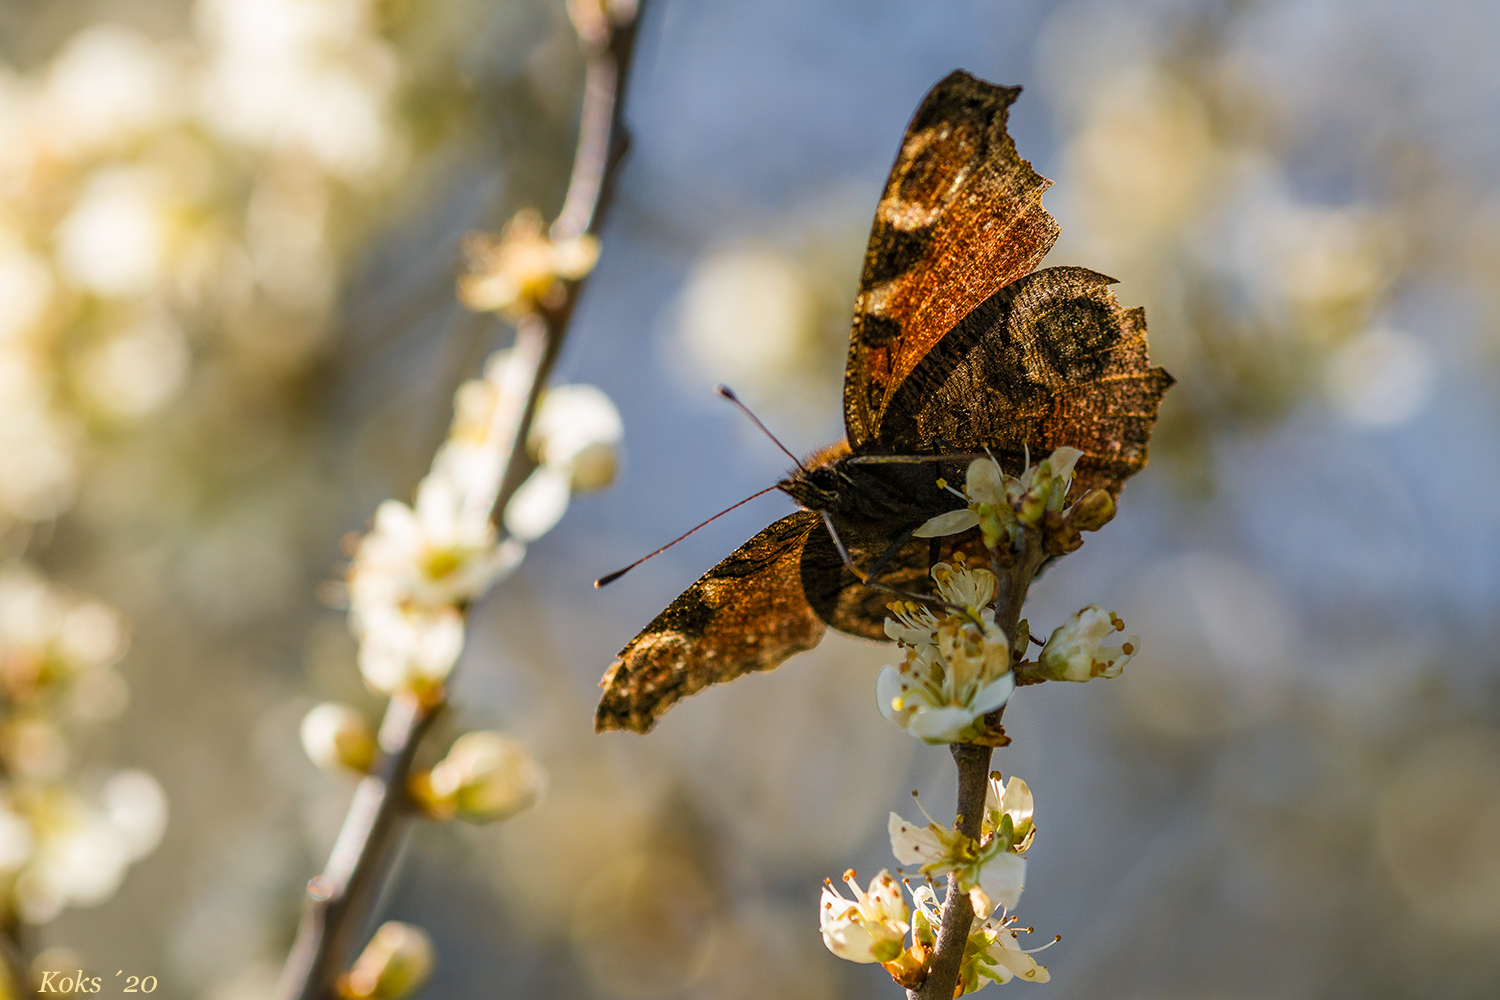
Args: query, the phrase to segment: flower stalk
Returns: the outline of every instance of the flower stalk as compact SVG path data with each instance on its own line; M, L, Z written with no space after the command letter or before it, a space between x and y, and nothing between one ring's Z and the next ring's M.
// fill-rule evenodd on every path
M416 748L446 704L442 697L423 697L411 689L395 691L379 729L377 757L358 788L325 869L308 883L302 921L283 973L278 995L284 1000L336 1000L355 947L391 867L408 818L419 813L409 794ZM643 0L633 4L579 1L571 6L585 58L585 91L577 151L565 202L548 235L555 244L598 235L628 141L622 123L623 95ZM563 342L584 277L562 279L560 291L520 317L499 405L512 409L494 416L506 432L493 517L498 523L507 504L537 465L526 447L534 416Z
M908 990L909 1000L949 1000L953 997L975 913L969 895L950 890L945 903L926 977L920 986ZM989 766L993 748L979 745L956 743L950 749L958 770L959 784L955 829L975 841L979 840L988 788Z

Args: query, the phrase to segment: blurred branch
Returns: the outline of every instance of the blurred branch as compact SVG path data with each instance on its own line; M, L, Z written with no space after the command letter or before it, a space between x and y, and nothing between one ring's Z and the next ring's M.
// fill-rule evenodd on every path
M17 998L31 998L36 996L31 975L20 940L19 922L12 919L0 934L0 960L4 966L4 973L9 980L10 994Z
M335 1000L339 995L339 980L349 966L356 941L369 922L370 912L390 870L411 804L406 791L418 745L443 707L407 694L398 694L389 704L379 732L380 756L370 775L362 779L324 871L309 882L303 916L278 989L283 1000ZM640 12L644 4L605 3L600 0L577 0L569 5L587 64L577 152L565 201L550 234L556 239L599 232L628 142L622 123L623 95ZM514 428L504 460L495 511L497 517L533 467L525 445L535 410L561 347L583 279L568 282L561 301L518 322L513 362L526 376L530 387L507 402L515 408L506 421Z

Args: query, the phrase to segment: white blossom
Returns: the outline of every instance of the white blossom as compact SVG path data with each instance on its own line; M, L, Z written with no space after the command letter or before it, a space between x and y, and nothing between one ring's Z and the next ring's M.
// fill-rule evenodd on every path
M995 597L996 577L984 568L970 567L959 554L953 564L939 563L932 571L940 597L967 610L965 614L951 613L942 618L913 604L892 605L893 617L886 620L886 633L907 649L901 666L886 666L877 680L877 699L882 714L896 725L928 743L952 743L973 735L982 717L1004 705L1015 688L1008 643L1002 630L993 623L993 610L985 606Z
M357 664L370 689L388 695L406 687L433 687L442 683L451 671L462 649L464 638L463 617L455 607L444 605L432 609L380 606L369 608L355 607L357 633L361 640Z
M1027 783L1018 777L1013 775L1007 783L998 772L991 772L988 783L984 817L982 823L982 838L1002 832L1004 819L1009 819L1013 846L1009 848L1019 853L1024 852L1030 843L1035 831L1033 822L1034 799Z
M1107 646L1101 641L1116 631L1123 631L1124 623L1112 612L1104 612L1094 605L1089 605L1072 616L1050 636L1039 657L1042 675L1050 679L1082 682L1097 677L1116 677L1139 649L1139 636L1131 635L1118 646Z
M932 517L912 534L917 537L940 537L980 527L987 545L995 547L1015 523L1036 526L1047 511L1061 511L1070 487L1074 467L1083 453L1075 448L1065 446L1057 449L1047 458L1025 469L1020 476L1007 476L991 458L979 458L970 463L962 496L968 501L968 507Z
M1018 931L1012 927L1015 917L1008 915L1001 917L992 917L976 923L970 934L970 943L974 956L973 963L960 974L967 992L975 992L992 981L1003 984L1015 978L1030 982L1043 983L1050 981L1050 975L1046 967L1039 963L1031 956L1056 942L1033 949L1022 949L1018 941Z
M827 880L821 895L819 916L822 937L829 950L838 957L858 963L889 962L901 953L905 936L910 927L909 920L910 913L898 882L883 869L870 882L868 891L861 890L852 870L845 873L844 880L853 893L853 901L845 897Z
M508 533L523 540L534 540L553 528L563 516L573 493L601 489L613 482L619 463L619 444L623 434L623 422L611 399L595 386L579 384L558 386L547 391L539 404L528 438L528 448L540 464L508 503L503 517Z
M1011 851L1010 842L992 837L977 844L960 832L935 822L919 827L893 812L889 815L888 828L893 853L902 865L919 865L922 873L932 877L947 875L960 892L979 891L982 895L974 898L977 915L987 916L994 905L1003 905L1007 910L1014 909L1024 888L1026 861Z

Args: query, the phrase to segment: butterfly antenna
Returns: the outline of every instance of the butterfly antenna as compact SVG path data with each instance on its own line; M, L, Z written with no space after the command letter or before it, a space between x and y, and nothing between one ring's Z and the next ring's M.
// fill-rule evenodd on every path
M808 471L800 459L782 444L763 423L726 385L721 384L716 387L716 392L738 408L781 450L804 472Z
M594 583L594 587L598 589L618 579L635 567L661 553L717 519L758 497L779 488L778 486L771 486L754 494L711 517L660 548L640 558L623 568L599 578Z

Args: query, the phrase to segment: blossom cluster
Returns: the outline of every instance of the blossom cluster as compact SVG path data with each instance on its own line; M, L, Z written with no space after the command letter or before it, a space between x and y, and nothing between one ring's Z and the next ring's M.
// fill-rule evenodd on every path
M920 828L892 812L888 826L892 850L899 863L916 866L927 881L917 887L882 870L861 890L852 871L843 876L854 898L847 897L827 881L820 902L820 926L825 945L838 957L861 963L881 962L899 984L915 989L924 980L942 918L932 879L946 878L945 896L965 897L975 913L960 972L961 992L973 992L992 982L1006 983L1014 977L1033 982L1048 982L1048 971L1031 956L1038 949L1021 949L1012 914L1024 887L1026 862L1023 856L1034 835L1032 792L1023 780L994 773L989 778L979 840L973 840L957 830L931 820ZM903 884L913 899L909 907L902 892Z
M465 238L464 251L470 268L458 283L458 297L465 306L474 311L497 311L513 321L543 308L553 308L560 304L565 293L564 281L582 278L593 268L599 253L598 239L590 234L554 240L544 232L542 218L535 210L527 209L515 215L498 236L487 233L471 233Z
M384 695L408 688L426 697L437 697L463 646L465 608L491 585L515 569L524 554L525 545L558 522L573 491L600 488L613 479L622 426L610 399L592 386L561 386L548 391L540 402L527 445L539 464L506 508L502 519L508 530L502 537L493 515L505 459L528 388L527 373L512 352L499 352L489 360L482 378L465 383L456 393L454 421L411 505L390 499L378 506L371 531L359 540L348 575L351 626L360 642L359 665L367 685Z
M1064 445L1036 464L1028 463L1019 477L1005 474L996 461L987 457L974 460L969 466L963 491L952 490L968 502L966 507L934 517L913 532L916 537L940 537L980 528L985 545L1006 562L1025 529L1040 531L1044 549L1050 555L1061 555L1076 550L1082 543L1080 532L1097 530L1114 517L1114 501L1107 490L1093 489L1069 505L1067 501L1076 464L1083 455L1082 451Z
M67 592L26 567L14 566L0 573L0 800L0 916L38 924L52 919L66 907L96 905L113 895L131 864L155 849L166 823L166 799L158 782L142 770L115 772L88 796L78 788L71 760L70 729L113 717L124 709L128 693L114 666L126 648L125 629L116 611L99 602Z
M877 681L877 703L884 717L912 735L933 744L967 742L1004 745L1003 730L985 720L1006 704L1017 686L1049 680L1081 681L1118 675L1139 647L1139 637L1131 636L1118 646L1103 641L1125 627L1118 616L1090 604L1053 631L1035 662L1026 658L1030 638L1029 623L1021 619L1010 637L994 622L998 580L991 570L971 564L961 550L931 570L939 612L911 600L891 602L884 632L905 652L901 664L885 666ZM1014 478L1003 473L995 461L985 458L970 463L964 495L970 505L932 518L915 533L923 537L954 535L977 528L998 563L1008 562L1012 544L1025 543L1024 530L1036 529L1059 545L1082 530L1095 530L1113 515L1113 503L1107 491L1092 490L1070 506L1064 506L1080 451L1064 446ZM1072 549L1062 544L1058 555Z
M1015 687L1008 639L994 621L994 609L989 606L996 596L997 577L987 569L971 566L960 551L950 563L940 563L931 570L939 597L955 610L941 616L913 602L892 602L884 631L907 653L900 666L885 666L877 681L877 700L882 714L893 723L929 743L952 743L984 735L983 716L1004 706Z
M494 510L530 387L531 369L511 350L493 354L481 378L464 383L456 393L453 423L411 505L389 499L378 506L371 529L356 544L347 579L351 627L359 642L358 665L371 690L391 697L404 692L435 706L447 699L446 682L462 650L468 606L520 564L526 545L558 523L574 492L604 488L615 476L623 423L607 395L591 385L565 385L548 390L540 399L524 446L535 467L497 518ZM481 731L462 735L438 765L412 775L407 791L414 802L433 818L489 822L507 818L533 805L546 785L546 775L524 747L500 733ZM300 736L309 758L325 769L366 773L376 764L379 750L372 726L356 709L336 702L316 706L304 719Z

